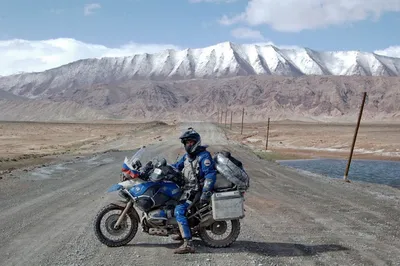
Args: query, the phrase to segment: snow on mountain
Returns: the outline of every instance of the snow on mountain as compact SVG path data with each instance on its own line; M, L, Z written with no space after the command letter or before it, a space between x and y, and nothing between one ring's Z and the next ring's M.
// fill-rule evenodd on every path
M194 49L187 49L178 51L170 49L154 54L138 54L128 57L114 57L98 59L87 59L76 61L60 67L37 73L26 73L0 77L0 88L18 95L23 95L30 98L35 98L45 95L49 96L55 91L84 87L88 87L98 84L116 84L131 80L168 80L203 79L253 75L260 74L290 76L317 75L346 75L369 76L400 76L400 58L393 58L370 53L355 51L321 52L306 48L296 49L283 49L270 45L240 45L229 42L225 42L204 48Z

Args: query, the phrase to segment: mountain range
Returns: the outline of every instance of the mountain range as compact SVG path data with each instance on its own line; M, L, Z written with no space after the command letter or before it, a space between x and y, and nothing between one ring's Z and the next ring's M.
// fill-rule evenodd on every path
M159 119L216 120L219 107L240 113L242 107L246 108L249 119L256 121L271 115L277 119L311 119L323 121L352 119L356 115L363 90L368 92L368 100L365 110L367 118L372 120L393 119L400 119L400 58L393 58L370 53L355 51L320 52L306 48L290 49L280 49L274 46L242 45L227 42L200 49L168 50L154 54L142 54L117 58L84 59L38 73L26 73L0 77L0 119L13 120L74 120L111 119L148 120ZM41 112L38 106L47 111Z

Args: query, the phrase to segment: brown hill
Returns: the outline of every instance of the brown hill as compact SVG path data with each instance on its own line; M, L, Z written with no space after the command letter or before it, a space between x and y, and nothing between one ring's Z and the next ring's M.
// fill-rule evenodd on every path
M29 100L29 104L23 103L23 107L16 107L11 111L12 101L2 102L0 106L1 110L9 110L0 114L0 120L5 117L21 119L27 117L34 119L45 117L57 120L63 119L94 119L117 118L138 121L166 119L171 120L217 120L218 108L234 112L234 122L240 122L242 108L246 108L246 121L257 121L264 120L268 117L275 119L334 121L355 121L364 91L368 93L363 118L370 121L393 120L400 120L400 77L327 76L310 76L292 77L261 75L251 76L217 79L174 81L128 81L117 84L99 84L88 87L76 86L51 91L44 88L27 87L19 92L19 96L28 96L35 95L36 100ZM63 103L53 105L49 101ZM46 105L41 101L46 100Z

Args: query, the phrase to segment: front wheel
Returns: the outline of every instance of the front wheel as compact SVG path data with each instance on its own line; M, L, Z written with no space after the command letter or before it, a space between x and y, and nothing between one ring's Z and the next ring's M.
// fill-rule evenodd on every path
M216 221L208 227L199 229L199 235L206 245L210 247L217 248L221 248L228 247L235 242L238 237L240 233L240 222L237 218L236 220L222 221ZM230 231L227 235L220 238L219 237L225 234L228 230L228 225L232 226L231 227Z
M128 211L118 228L113 228L119 217L122 213L124 209L124 207L112 204L109 204L101 209L98 213L95 219L94 224L94 229L96 237L98 238L100 242L110 247L116 247L123 246L127 244L133 239L137 232L139 222L133 211Z

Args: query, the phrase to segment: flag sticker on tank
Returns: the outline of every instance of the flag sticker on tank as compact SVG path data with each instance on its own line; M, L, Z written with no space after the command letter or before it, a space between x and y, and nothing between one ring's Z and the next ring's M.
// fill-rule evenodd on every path
M206 166L210 166L211 165L211 161L209 159L205 159L204 164Z

